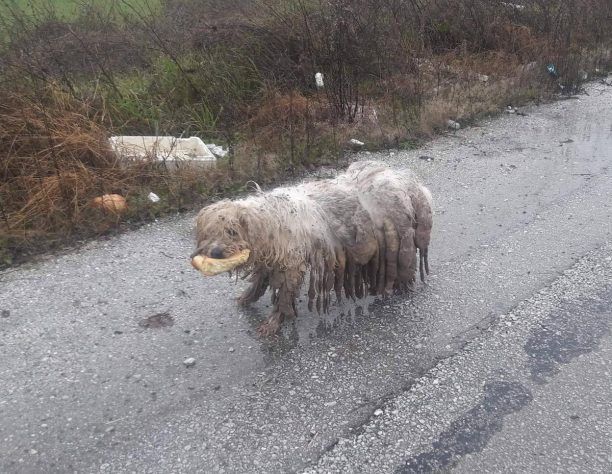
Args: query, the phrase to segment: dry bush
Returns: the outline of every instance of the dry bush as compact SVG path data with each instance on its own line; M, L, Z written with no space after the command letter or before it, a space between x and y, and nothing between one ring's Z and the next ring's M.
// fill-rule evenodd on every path
M48 88L31 97L23 92L0 92L0 149L2 156L0 172L0 202L3 222L0 232L3 236L27 238L43 234L67 233L77 230L90 211L87 200L99 194L115 190L121 181L121 174L112 172L116 167L116 160L109 147L105 129L98 124L85 106L54 88Z
M214 194L230 187L231 176L222 168L206 173L187 167L170 171L161 164L146 161L128 166L120 163L110 148L107 137L111 134L102 123L103 112L89 107L53 86L27 91L0 91L0 243L13 251L43 247L52 242L103 231L117 225L120 219L138 220L173 210L189 209L207 194ZM128 202L128 214L121 216L106 213L92 206L92 198L108 193L116 193L126 197ZM150 191L154 191L164 198L161 203L154 205L145 198Z

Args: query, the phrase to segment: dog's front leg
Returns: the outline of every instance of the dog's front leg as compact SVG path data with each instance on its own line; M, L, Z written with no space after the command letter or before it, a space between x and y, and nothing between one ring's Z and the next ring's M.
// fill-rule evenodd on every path
M289 269L284 271L275 270L271 276L269 282L273 292L272 302L273 306L272 312L258 328L258 333L262 336L266 337L271 336L277 333L282 323L286 317L296 317L297 313L295 304L303 279L304 275L303 271Z
M269 285L269 271L264 268L257 268L249 278L250 285L238 299L239 304L243 305L247 305L256 301L264 295Z

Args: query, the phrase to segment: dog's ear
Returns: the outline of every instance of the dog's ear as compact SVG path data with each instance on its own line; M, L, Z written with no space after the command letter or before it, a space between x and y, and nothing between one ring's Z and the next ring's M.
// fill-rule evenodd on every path
M249 236L251 232L255 230L256 225L253 219L254 219L253 210L244 208L240 211L238 215L238 222L241 228L243 236Z
M255 241L267 237L264 234L264 226L257 209L249 207L243 207L238 214L238 222L241 228L243 237L248 241L254 240Z

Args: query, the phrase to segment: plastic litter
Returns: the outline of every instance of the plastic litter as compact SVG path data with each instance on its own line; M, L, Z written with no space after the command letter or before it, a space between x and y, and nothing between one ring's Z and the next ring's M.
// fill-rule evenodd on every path
M154 193L152 192L151 191L148 195L148 198L151 202L156 203L160 201L160 197Z
M324 78L323 74L319 72L318 71L315 75L315 82L318 89L320 89L324 87L324 82L323 78Z
M228 154L228 150L223 149L222 147L213 143L211 144L206 144L206 146L213 154L214 155L220 158L224 157Z
M554 78L558 78L559 76L558 70L554 64L548 64L547 66L547 70L550 76Z
M358 146L364 146L365 144L365 143L355 139L352 139L348 141L351 145Z

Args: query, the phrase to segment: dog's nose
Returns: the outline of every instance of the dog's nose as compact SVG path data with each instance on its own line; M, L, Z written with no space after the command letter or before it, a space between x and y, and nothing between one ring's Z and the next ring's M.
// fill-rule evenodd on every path
M223 249L220 247L213 247L210 251L210 257L212 258L219 259L223 258Z

